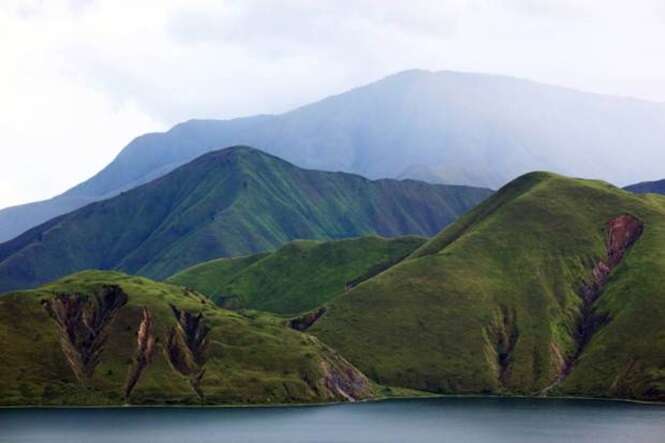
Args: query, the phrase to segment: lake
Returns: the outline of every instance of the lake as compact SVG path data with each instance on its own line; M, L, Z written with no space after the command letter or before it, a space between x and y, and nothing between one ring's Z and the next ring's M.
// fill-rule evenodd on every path
M436 442L530 442L620 442L663 443L665 439L665 406L585 400L471 398L435 398L323 406L271 408L129 408L105 409L0 409L0 442L99 443L121 442L160 443L225 443L264 442L279 443L322 442L362 443L413 442L421 443Z

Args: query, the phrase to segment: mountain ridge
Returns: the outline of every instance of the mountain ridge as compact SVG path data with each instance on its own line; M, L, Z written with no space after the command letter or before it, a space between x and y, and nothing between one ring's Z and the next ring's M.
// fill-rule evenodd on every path
M622 185L660 174L656 166L662 160L656 155L665 138L665 105L634 99L587 93L510 77L448 71L432 72L417 70L395 74L378 81L329 97L282 114L253 116L229 120L192 119L177 125L165 132L148 134L136 138L106 167L92 178L49 201L0 211L0 241L8 239L43 221L91 201L109 197L161 175L209 150L240 144L253 145L306 168L351 172L372 178L408 177L440 182L497 188L515 177L532 170L544 169L575 176L602 178ZM631 149L635 155L623 156L625 149Z
M665 347L660 330L665 309L665 253L665 198L652 194L640 197L600 181L572 179L555 174L535 173L518 178L427 242L405 260L330 301L325 312L307 331L336 349L373 380L383 383L441 393L577 396L664 401L665 394L660 356Z
M275 252L205 262L183 272L190 277L177 282L193 289L109 271L89 271L67 276L41 288L0 296L0 317L8 327L0 330L0 341L17 347L1 370L0 397L11 404L40 403L119 404L128 367L137 368L130 355L136 342L151 343L132 331L150 329L151 320L158 324L154 337L166 337L159 345L176 351L162 354L152 366L138 370L135 393L125 384L126 397L136 404L240 403L368 399L378 394L425 391L439 394L602 398L665 402L665 340L662 331L665 302L665 197L655 194L637 195L601 181L570 178L547 172L532 172L515 179L430 239L368 237L326 242L297 240ZM84 309L91 309L89 299L118 317L101 367L68 368L57 345L57 308L64 298L84 303ZM185 318L214 329L216 348L210 364L196 347L197 365L191 369L178 360L178 341L167 337L174 321ZM238 295L237 312L224 310L194 289L200 289L213 298ZM86 387L75 380L87 376L93 383ZM266 274L266 281L257 281L257 274Z
M646 193L650 193L665 194L665 179L661 180L641 182L633 185L626 186L624 189L632 192L643 194Z
M208 153L160 178L110 199L94 203L45 223L8 242L0 244L0 291L29 287L87 268L116 269L162 279L182 268L216 257L254 253L271 249L296 238L327 239L373 234L395 236L407 234L430 235L490 194L489 190L459 186L432 185L420 182L385 179L373 181L357 175L301 169L279 158L249 147L239 146Z

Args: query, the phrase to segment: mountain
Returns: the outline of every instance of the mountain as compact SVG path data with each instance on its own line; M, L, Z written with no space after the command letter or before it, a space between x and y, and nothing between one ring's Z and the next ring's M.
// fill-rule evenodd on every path
M421 237L401 237L390 239L375 237L358 238L330 241L298 240L290 243L273 252L234 258L222 258L206 262L179 272L167 280L171 283L192 288L206 295L222 306L235 309L246 308L282 314L294 315L311 310L367 279L381 272L403 259L423 244L426 240Z
M519 177L429 240L365 238L328 242L293 242L274 252L204 263L181 274L212 293L232 288L241 307L257 307L289 315L310 306L314 308L289 319L257 310L228 311L193 289L115 272L90 271L74 274L37 289L0 296L0 345L5 358L0 366L0 403L5 405L238 404L359 400L422 390L436 393L602 397L665 402L665 336L662 328L665 309L665 196L633 194L600 181L574 179L540 171ZM224 158L248 155L281 162L257 151L241 147L210 154ZM344 265L346 259L359 264L355 271ZM273 281L254 281L261 272ZM314 287L312 275L319 276L322 286ZM367 250L366 261L357 249ZM335 254L346 255L336 262Z
M442 393L590 396L665 401L665 336L662 329L665 316L665 198L653 194L639 195L626 192L603 182L573 179L547 173L532 173L516 179L395 266L329 301L325 313L307 330L344 355L349 361L378 383Z
M652 193L665 194L665 180L661 180L659 181L643 182L628 186L623 189L631 192L643 194L646 193Z
M665 159L659 154L665 141L665 105L630 99L590 94L508 77L454 72L432 72L415 70L401 73L280 115L266 115L230 120L192 120L178 125L166 132L141 135L123 149L116 159L91 179L53 199L0 211L0 241L7 240L40 223L90 202L110 197L160 176L208 151L229 145L244 144L254 146L306 168L356 173L372 178L413 178L427 181L497 188L517 176L532 170L548 170L569 175L600 178L624 185L662 174L660 166Z
M21 288L28 288L85 269L113 269L155 278L165 278L177 271L212 258L250 254L275 248L293 239L334 239L376 234L381 236L432 235L492 193L488 190L468 187L435 185L415 181L380 180L372 181L356 175L300 169L287 162L249 147L233 147L206 154L160 178L110 199L95 203L45 223L8 242L0 244L0 292Z
M290 329L279 319L266 314L241 315L217 307L201 294L175 286L113 272L86 271L35 290L10 294L0 298L0 347L3 352L3 363L0 367L0 406L22 405L77 406L106 405L241 404L300 403L361 400L376 396L376 386L339 355L313 337Z

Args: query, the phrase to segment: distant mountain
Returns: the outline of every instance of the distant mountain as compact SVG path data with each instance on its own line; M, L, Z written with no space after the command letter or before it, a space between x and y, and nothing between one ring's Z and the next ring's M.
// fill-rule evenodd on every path
M569 175L600 178L622 185L637 182L648 176L657 176L664 159L660 153L665 142L665 105L636 100L585 93L507 77L451 72L406 71L376 82L280 115L268 115L222 121L210 120L192 120L176 126L167 132L143 135L130 143L113 162L92 178L54 199L0 211L0 241L8 239L35 225L87 203L109 197L164 174L210 150L237 144L252 145L303 167L356 173L372 178L414 178L435 182L481 186L495 188L530 170L548 170Z
M631 192L638 193L652 193L665 194L665 180L658 181L643 182L628 186L623 188Z
M160 178L110 199L95 203L49 221L0 246L0 292L20 288L28 288L83 269L115 269L156 278L164 278L183 268L217 257L250 254L275 248L293 239L332 239L376 234L382 236L417 235L430 236L491 194L491 190L459 186L434 185L411 180L401 181L387 179L372 181L357 175L301 169L285 161L248 147L234 147L206 154Z
M290 243L273 252L240 257L215 259L184 270L169 278L168 282L195 289L209 297L221 306L234 309L247 308L280 314L295 315L316 308L363 281L385 270L407 256L427 240L421 237L401 237L389 239L377 237L362 237L342 240L328 241L298 240Z
M634 195L603 182L573 179L546 173L532 173L513 181L398 264L329 301L325 314L307 330L344 355L352 364L379 383L443 393L480 393L606 397L665 401L663 318L665 314L665 197Z

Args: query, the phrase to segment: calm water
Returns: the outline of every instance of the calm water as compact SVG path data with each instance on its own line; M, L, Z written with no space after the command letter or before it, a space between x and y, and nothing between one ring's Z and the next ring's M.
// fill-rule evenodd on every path
M594 401L508 399L469 399L427 399L316 407L211 409L116 409L0 410L0 442L98 443L119 442L163 443L279 442L361 442L365 443L410 442L512 442L622 442L665 443L665 407Z

